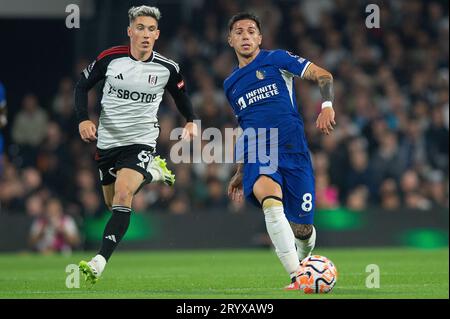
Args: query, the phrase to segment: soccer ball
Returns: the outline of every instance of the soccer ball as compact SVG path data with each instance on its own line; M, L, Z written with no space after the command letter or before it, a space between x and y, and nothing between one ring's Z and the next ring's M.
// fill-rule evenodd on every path
M300 284L300 290L304 290L303 291L308 294L315 293L327 293L331 291L335 285L337 280L338 275L337 270L333 263L327 258L323 256L317 255L313 255L307 257L300 262L301 269L300 273L298 277Z

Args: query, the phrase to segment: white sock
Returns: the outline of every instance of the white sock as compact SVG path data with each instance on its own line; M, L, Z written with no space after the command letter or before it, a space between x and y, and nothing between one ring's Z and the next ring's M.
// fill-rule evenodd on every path
M95 261L98 273L98 275L101 275L105 267L107 262L105 258L101 255L97 254L93 259Z
M312 233L310 237L308 239L302 240L295 238L295 242L297 247L297 252L298 258L300 261L310 255L315 246L316 236L316 232L314 227L313 225Z
M263 209L265 216L265 221L268 233L275 248L276 253L286 271L292 276L299 270L299 262L295 246L295 237L287 219L286 219L282 205L266 205ZM267 201L275 201L279 203L279 201L267 199L264 203L265 205Z

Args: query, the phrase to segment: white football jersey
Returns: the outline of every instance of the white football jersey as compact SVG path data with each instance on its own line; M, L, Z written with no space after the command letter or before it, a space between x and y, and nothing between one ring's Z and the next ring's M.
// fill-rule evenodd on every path
M106 149L135 144L142 144L156 147L156 140L159 135L159 127L157 114L166 87L173 96L174 90L184 90L184 82L178 64L154 51L149 59L145 61L139 61L133 58L129 51L129 46L119 46L103 51L92 64L82 72L89 82L97 82L104 78L103 93L101 104L102 108L99 120L97 148Z

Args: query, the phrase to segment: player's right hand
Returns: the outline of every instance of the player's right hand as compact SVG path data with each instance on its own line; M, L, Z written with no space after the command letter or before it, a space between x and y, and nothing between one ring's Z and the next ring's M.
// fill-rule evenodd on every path
M243 198L243 189L242 180L243 176L242 173L236 173L232 178L228 186L228 196L234 201L238 202L242 202Z
M79 132L82 140L87 143L97 140L96 133L96 128L95 124L92 121L88 120L84 120L86 121L82 121L79 125Z
M334 129L333 125L336 125L335 118L335 113L333 109L328 107L322 110L318 117L316 121L316 127L320 129L324 134L329 135Z

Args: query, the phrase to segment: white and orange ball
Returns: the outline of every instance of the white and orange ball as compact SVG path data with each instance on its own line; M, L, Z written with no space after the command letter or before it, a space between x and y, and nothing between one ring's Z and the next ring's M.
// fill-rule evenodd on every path
M313 255L305 258L300 262L301 270L298 276L300 284L300 290L303 290L306 294L317 293L327 293L331 291L335 285L337 280L338 274L337 270L333 262L326 257L318 255Z

